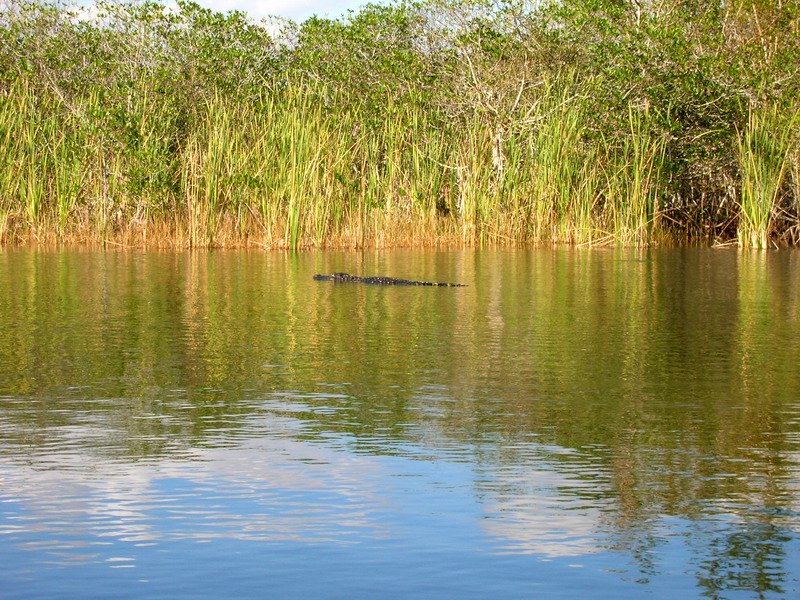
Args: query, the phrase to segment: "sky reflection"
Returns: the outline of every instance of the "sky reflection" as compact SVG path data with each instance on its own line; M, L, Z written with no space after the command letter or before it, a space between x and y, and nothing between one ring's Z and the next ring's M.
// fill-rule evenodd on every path
M556 597L675 595L790 597L799 589L800 511L798 288L776 284L797 277L794 258L782 255L750 263L728 253L665 254L658 260L618 261L613 253L527 252L364 254L364 272L470 282L456 291L317 285L312 273L352 270L351 255L295 256L256 253L126 254L0 253L0 580L12 582L10 598L262 596L443 598Z

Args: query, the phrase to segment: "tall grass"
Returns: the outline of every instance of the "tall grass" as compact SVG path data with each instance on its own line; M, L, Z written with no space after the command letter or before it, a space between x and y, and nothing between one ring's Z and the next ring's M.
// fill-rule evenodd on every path
M214 97L205 105L199 127L194 130L187 141L181 161L181 181L189 222L188 239L191 246L213 246L216 242L225 215L235 208L236 182L242 156L242 131L235 123L233 112L220 98Z
M791 238L794 244L800 243L800 152L796 147L792 161L792 195L794 199L794 207L795 221L790 230L791 234Z
M661 179L664 167L666 141L664 137L651 131L645 114L632 108L629 111L629 132L617 147L613 147L607 156L605 203L606 222L611 234L620 245L643 247L652 242L658 223L660 205L659 200L662 188Z
M58 235L63 235L87 178L87 168L84 162L83 145L79 131L82 125L58 98L36 96L25 80L13 83L8 93L0 97L0 211L3 215L3 233L7 232L12 222L17 221L35 236L45 233L49 229L55 229ZM53 202L52 211L47 204Z
M588 164L595 159L584 142L586 131L586 121L581 105L570 99L568 86L558 88L554 87L546 90L540 106L541 120L530 139L532 158L532 209L530 213L533 229L532 233L535 240L549 239L562 242L589 242L592 238L592 215L594 203L596 180L591 175Z
M217 14L189 2L166 10L160 2L100 2L90 17L82 3L31 0L0 11L0 220L3 240L80 240L138 245L220 246L250 244L278 247L554 242L558 243L648 245L665 233L687 238L732 237L737 223L740 244L758 246L796 239L797 195L786 182L791 114L798 111L796 80L798 14L779 3L738 3L731 11L688 11L672 0L635 28L613 0L542 4L520 21L517 4L469 2L462 7L479 19L454 19L453 7L437 1L381 3L340 19L274 28L252 22L241 13ZM760 103L749 114L742 97Z
M646 246L659 234L660 201L664 187L665 137L650 127L647 113L630 109L627 132L614 138L593 138L586 128L585 105L569 94L569 81L543 85L534 103L502 118L476 114L462 120L447 120L413 103L387 105L383 120L370 119L360 106L345 107L321 84L268 86L252 103L239 103L217 93L187 110L166 100L143 79L124 107L109 104L100 92L91 92L68 105L56 95L17 80L0 99L0 240L82 240L133 245L204 247L253 244L283 248L541 242ZM743 182L741 240L754 245L766 245L769 212L788 163L788 141L774 141L778 115L756 113L739 140ZM767 208L760 213L746 208L765 198Z
M760 108L751 108L746 126L739 134L737 152L741 178L739 224L737 232L739 247L767 248L769 236L773 223L773 215L778 197L790 160L790 153L793 149L792 142L795 137L794 129L800 113L795 113L788 121L776 105Z
M76 237L105 241L120 238L131 244L176 244L194 247L251 243L286 248L333 245L360 246L405 243L499 243L514 241L590 242L595 238L601 182L594 161L600 155L584 142L580 108L549 88L529 126L511 129L478 117L461 125L431 122L431 116L413 105L387 107L386 120L368 123L357 107L347 112L329 110L319 101L328 91L293 85L271 92L253 105L239 104L213 94L182 127L173 107L148 90L145 82L122 114L112 115L100 94L90 93L78 104L66 106L53 96L34 94L24 82L15 83L0 105L0 211L3 237ZM638 180L624 193L634 196ZM154 227L160 234L154 239L147 235ZM637 145L629 153L636 160ZM627 172L615 175L620 182Z

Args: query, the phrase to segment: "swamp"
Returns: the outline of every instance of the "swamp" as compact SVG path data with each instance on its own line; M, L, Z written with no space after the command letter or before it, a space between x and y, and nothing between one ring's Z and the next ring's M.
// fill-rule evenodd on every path
M91 10L82 4L5 0L0 3L0 243L81 243L170 248L203 247L332 248L511 245L539 243L639 247L696 243L765 248L796 246L800 238L800 1L556 0L431 0L368 5L339 19L312 17L303 22L257 22L240 13L219 14L190 2L95 2Z
M0 253L0 575L4 598L249 597L523 598L640 597L789 598L800 590L800 253L693 248L652 250L562 249L338 252L7 250ZM463 283L465 287L380 286L313 280L316 272L387 273Z
M242 12L219 13L193 2L0 0L0 595L4 600L170 598L789 598L800 597L800 4L799 0L390 0L333 17L255 19Z

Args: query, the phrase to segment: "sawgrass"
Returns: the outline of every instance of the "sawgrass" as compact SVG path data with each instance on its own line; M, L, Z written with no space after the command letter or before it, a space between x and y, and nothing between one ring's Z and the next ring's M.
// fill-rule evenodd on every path
M477 115L462 122L441 120L412 102L387 106L383 120L368 119L358 106L343 111L341 103L323 103L330 90L307 83L268 88L256 103L237 103L217 93L185 115L148 88L145 80L122 114L110 114L101 94L92 91L70 105L54 94L36 92L22 79L0 98L0 241L75 241L143 246L202 247L254 245L277 248L508 244L541 242L646 246L666 237L660 222L666 139L650 128L646 112L630 109L627 134L610 140L587 136L584 105L571 97L564 81L544 85L535 104L501 122ZM742 178L740 244L766 247L770 212L789 163L789 136L781 137L776 112L754 112L739 144Z
M662 174L665 155L665 138L649 131L646 114L630 110L629 115L630 130L619 146L613 149L608 156L607 186L605 195L608 226L619 245L642 247L650 244L658 226Z
M751 109L746 127L739 133L737 153L741 180L739 224L737 234L739 247L767 248L779 191L790 164L791 153L795 139L794 129L800 115L800 110L788 119L775 105L762 108Z

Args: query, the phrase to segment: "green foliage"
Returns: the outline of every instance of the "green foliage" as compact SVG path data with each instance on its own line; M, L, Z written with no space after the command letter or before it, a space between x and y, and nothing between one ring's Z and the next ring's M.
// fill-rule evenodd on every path
M290 57L290 75L324 84L333 94L325 99L330 103L338 100L349 105L355 102L362 104L369 112L381 113L388 100L414 97L425 75L425 57L418 52L415 41L419 28L418 20L406 4L391 6L368 4L357 13L351 13L342 20L331 20L313 16L298 27L296 45Z
M768 108L751 110L746 128L739 135L737 148L741 178L740 217L737 235L740 247L766 248L768 244L768 236L773 226L773 215L778 203L779 192L790 163L790 154L797 143L797 136L794 131L800 117L800 110L787 119L773 106Z
M404 226L411 242L453 238L468 243L541 240L646 245L658 236L732 238L739 222L739 237L762 247L771 239L797 240L799 202L796 154L781 149L779 164L755 137L795 139L800 95L800 2L667 0L656 3L622 0L427 0L370 5L336 20L313 17L303 23L254 22L241 12L220 14L183 0L170 9L155 1L98 2L91 6L27 0L7 3L0 15L0 233L6 239L54 229L61 234L89 229L105 235L133 227L145 230L160 223L188 245L212 245L258 237L266 243L289 246L375 243ZM769 197L768 226L752 225L756 234L745 233L751 197Z

